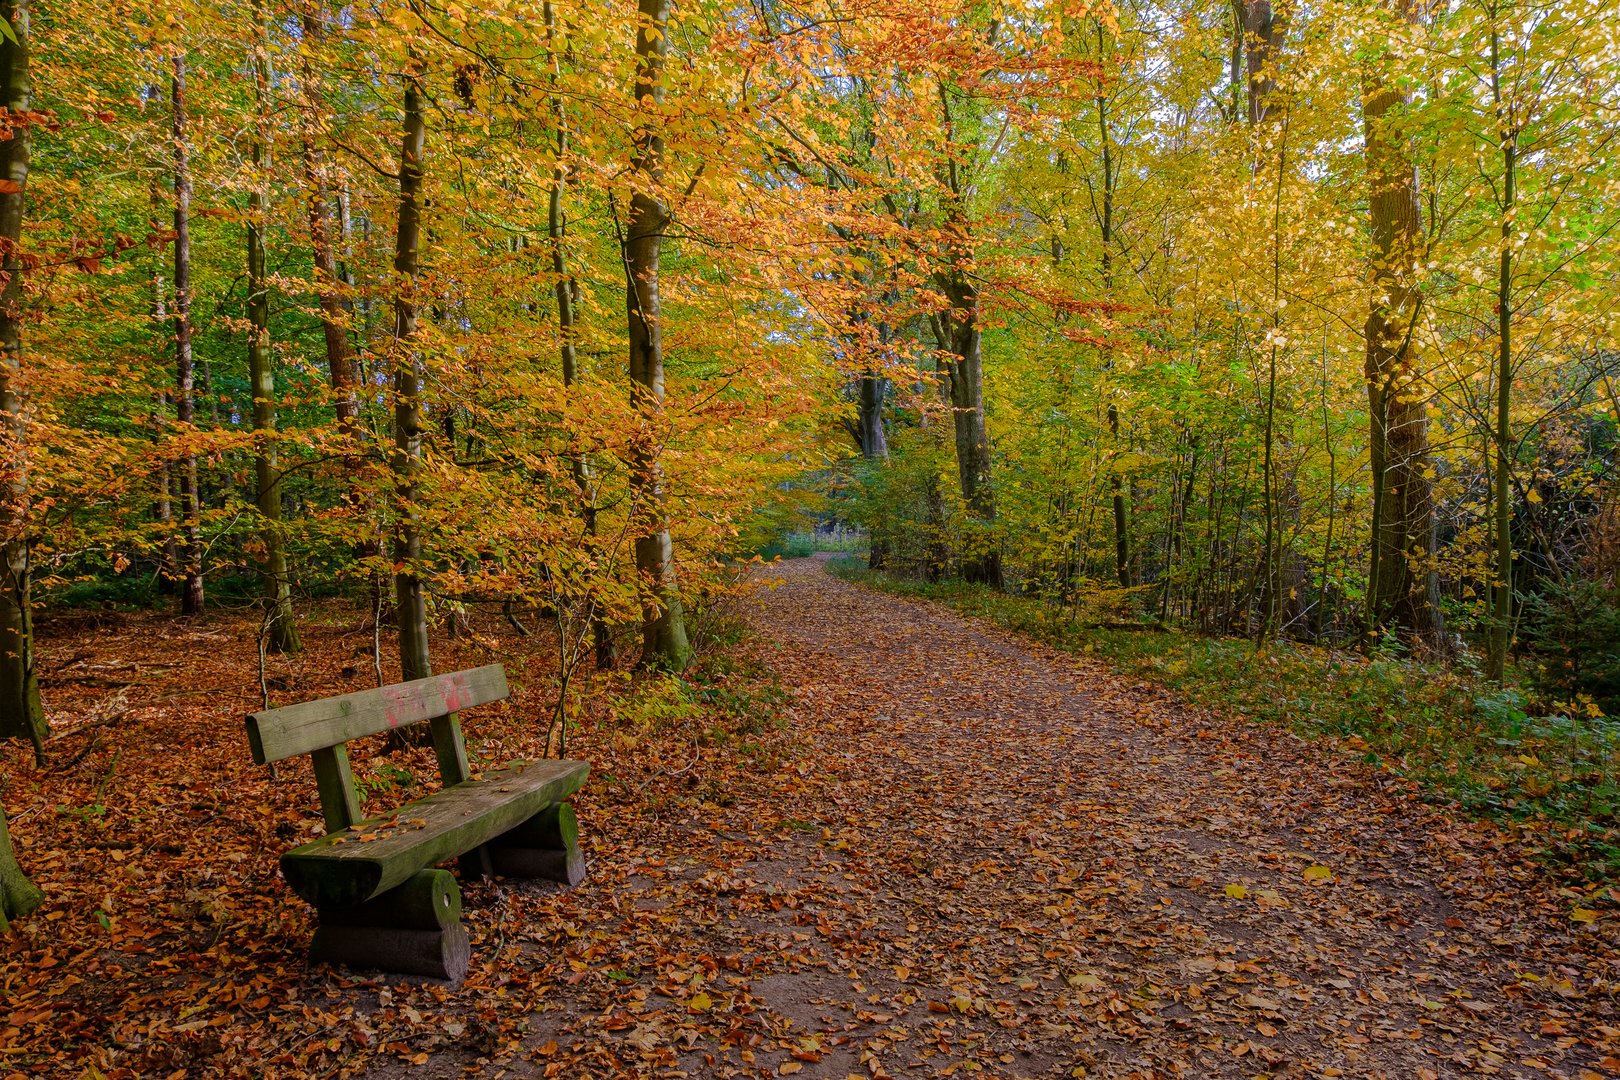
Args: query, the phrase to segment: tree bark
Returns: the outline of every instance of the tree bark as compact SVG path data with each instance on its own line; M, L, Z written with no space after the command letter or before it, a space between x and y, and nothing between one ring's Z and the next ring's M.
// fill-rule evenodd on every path
M282 526L281 479L277 460L275 382L269 327L269 285L267 280L264 234L269 218L267 145L270 127L270 73L268 44L263 31L262 14L256 2L254 68L258 128L252 150L254 180L246 233L249 288L247 307L249 327L248 362L253 398L254 427L259 439L255 459L256 503L264 524L261 536L265 549L264 569L269 603L268 648L279 653L295 653L302 648L292 604L286 546Z
M1512 460L1511 394L1513 370L1512 344L1513 284L1512 241L1516 203L1517 131L1510 128L1501 92L1500 34L1493 25L1491 36L1491 78L1503 172L1497 302L1499 335L1496 378L1495 453L1494 487L1495 577L1487 674L1499 683L1504 679L1511 634L1514 550L1511 527L1510 487Z
M405 76L404 117L399 176L400 194L395 257L395 333L393 367L394 411L394 444L390 462L394 482L396 515L394 548L396 613L402 680L409 681L431 675L425 593L418 572L421 555L421 539L417 503L423 436L419 363L416 342L419 314L415 291L419 260L425 119L419 83L414 70Z
M16 39L0 40L0 90L8 116L17 118L8 138L0 143L0 177L9 189L0 193L0 331L0 468L4 471L0 510L0 738L28 738L33 745L36 759L43 764L43 741L47 728L41 702L35 663L31 586L30 511L27 415L22 377L23 267L20 251L30 140L26 118L30 109L28 0L0 0L0 16L9 21ZM8 842L0 854L9 858Z
M300 70L303 110L300 123L302 162L315 281L328 368L334 396L334 409L340 432L356 449L363 442L358 401L359 372L338 287L340 281L331 221L330 198L315 136L326 110L311 56L326 33L318 0L305 0L300 17L304 40Z
M44 894L24 873L15 856L3 807L0 807L0 934L9 931L11 919L22 917L36 909L43 900ZM0 13L10 19L19 39L26 49L27 0L0 1ZM20 9L23 13L22 26L18 26L15 15ZM4 69L4 61L0 59L0 70Z
M940 344L949 354L948 367L960 490L968 517L979 526L980 535L966 537L961 572L966 581L1002 587L1003 579L999 547L991 531L996 517L989 438L985 416L978 288L971 275L976 255L964 204L960 171L954 155L943 170L947 201L946 217L949 266L935 274L936 282L951 306L945 318ZM955 143L955 131L946 88L939 86L941 110L948 144Z
M156 502L154 513L161 541L158 566L155 581L155 590L160 596L173 594L180 575L178 545L173 529L173 463L165 458L158 462ZM153 262L151 278L152 292L152 326L167 328L170 321L166 300L163 272L163 255L157 255ZM160 181L154 176L149 185L149 204L148 231L152 237L163 233L166 198ZM154 441L161 441L167 427L169 393L160 390L155 397L152 421ZM155 100L160 90L155 86L150 88L150 96Z
M552 50L553 90L550 103L556 128L557 154L548 202L548 238L551 251L563 380L565 388L571 389L578 381L577 319L574 303L575 280L568 265L566 246L567 211L564 204L569 172L567 157L569 152L568 125L563 99L556 85L560 72L560 58L556 50L556 13L550 0L545 1L543 9L548 45ZM595 481L589 456L577 451L570 461L572 479L579 496L583 527L590 544L595 547L598 528ZM596 666L600 670L611 669L616 659L610 627L594 612L591 621Z
M174 257L176 377L176 410L182 438L191 439L195 430L195 371L191 309L191 246L189 229L192 192L186 110L186 70L184 53L176 53L172 63L171 93L174 176ZM198 461L194 450L190 450L179 459L179 494L184 543L180 613L187 615L201 615L205 606L198 484Z
M1114 163L1106 97L1100 84L1095 96L1103 171L1102 198L1098 219L1100 238L1100 269L1105 298L1112 300L1113 281L1112 264L1112 245L1114 241L1114 203L1117 174ZM1131 569L1128 510L1123 477L1116 467L1110 470L1111 504L1114 531L1116 577L1120 585L1127 588L1133 584ZM1107 406L1106 417L1116 454L1120 449L1121 420L1117 403L1110 401ZM1099 58L1104 54L1104 28L1100 19L1096 24Z
M1364 78L1363 102L1370 225L1374 248L1371 267L1372 305L1365 326L1364 374L1368 385L1371 464L1374 490L1368 601L1371 629L1387 626L1413 638L1431 653L1444 652L1445 634L1434 559L1436 535L1428 440L1427 394L1421 374L1415 332L1421 301L1413 277L1422 254L1423 232L1417 173L1409 142L1398 130L1398 111L1406 102L1405 95L1377 73ZM1393 0L1402 18L1414 17L1406 0Z
M888 462L889 454L883 417L883 411L889 380L874 372L866 372L859 378L857 432L862 457L870 464L882 464ZM875 528L869 536L868 568L876 570L885 568L889 551L889 538ZM887 344L888 330L886 324L879 324L880 342Z
M634 186L624 238L630 374L633 401L640 418L640 431L631 454L631 482L637 511L643 521L635 543L636 566L643 590L643 665L681 671L691 659L676 573L659 445L664 417L665 372L662 348L659 273L662 237L670 218L660 190L665 170L660 110L667 93L661 81L668 52L669 0L639 0L640 23L636 46L638 61L634 93L637 104L648 109L635 134Z
M861 452L864 459L874 462L888 461L889 453L883 419L883 408L889 380L881 375L869 372L860 376L858 390L858 410L857 429Z
M1275 81L1271 69L1287 27L1287 12L1275 12L1271 0L1241 0L1242 6L1247 84L1248 124L1258 125L1268 117L1272 106L1271 97L1275 89Z

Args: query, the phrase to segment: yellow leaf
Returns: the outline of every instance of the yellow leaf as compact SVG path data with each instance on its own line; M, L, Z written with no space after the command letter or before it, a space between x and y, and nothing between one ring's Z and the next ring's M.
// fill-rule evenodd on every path
M1572 921L1583 923L1592 923L1597 920L1598 914L1597 910L1577 907L1572 910L1570 917Z
M1543 501L1537 489L1533 487L1527 489L1526 494L1527 503L1538 504Z
M1333 877L1331 869L1322 865L1313 865L1303 870L1303 876L1308 880L1318 881L1329 880Z
M713 999L705 992L701 991L688 1000L688 1008L694 1012L704 1012L710 1009L713 1005Z
M1227 896L1237 899L1245 899L1248 894L1245 886L1238 884L1229 884L1225 886L1224 891Z

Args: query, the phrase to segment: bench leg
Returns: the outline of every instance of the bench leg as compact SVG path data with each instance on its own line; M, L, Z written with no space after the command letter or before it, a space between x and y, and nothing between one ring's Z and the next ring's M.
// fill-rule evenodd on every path
M585 877L585 863L579 846L577 818L571 805L565 803L550 807L491 842L486 848L495 872L509 877L551 880L572 886L579 883Z
M423 870L396 888L354 908L322 909L310 953L312 961L347 964L351 967L443 979L458 984L464 976L471 958L467 935L460 921L460 891L453 875L444 870Z

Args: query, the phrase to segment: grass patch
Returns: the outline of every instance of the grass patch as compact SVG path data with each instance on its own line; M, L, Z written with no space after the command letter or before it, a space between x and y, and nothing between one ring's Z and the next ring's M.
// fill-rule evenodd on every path
M1537 708L1520 690L1496 688L1462 668L1423 664L1402 657L1374 657L1281 641L1259 648L1251 641L1181 633L1095 629L1080 624L1066 608L957 581L930 584L889 578L852 559L837 559L829 566L837 576L895 594L928 598L1069 651L1106 660L1119 674L1151 680L1176 690L1187 703L1265 723L1281 724L1309 737L1336 737L1374 763L1419 782L1435 801L1453 803L1478 816L1535 823L1544 854L1567 874L1596 882L1620 878L1620 723L1595 712L1587 703L1554 703Z

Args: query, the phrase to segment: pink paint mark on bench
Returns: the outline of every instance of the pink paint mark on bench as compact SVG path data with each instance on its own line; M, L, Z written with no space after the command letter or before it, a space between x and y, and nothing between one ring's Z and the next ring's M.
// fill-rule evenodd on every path
M474 704L475 698L464 674L459 672L435 677L423 686L396 685L380 688L384 706L384 717L389 729L438 715L457 712Z
M472 704L473 698L464 675L458 672L443 678L440 688L447 712L457 712Z

